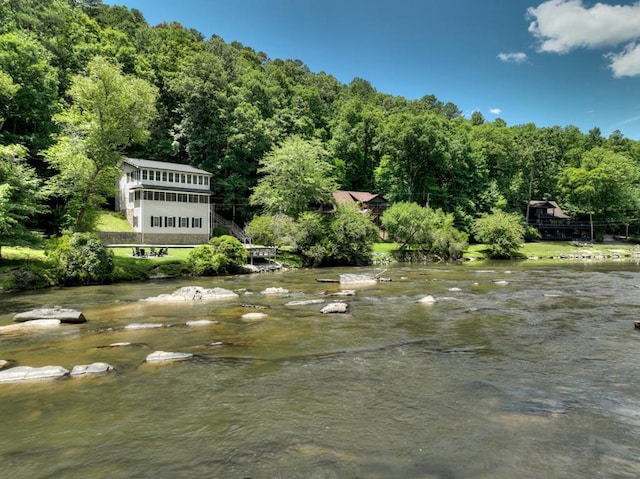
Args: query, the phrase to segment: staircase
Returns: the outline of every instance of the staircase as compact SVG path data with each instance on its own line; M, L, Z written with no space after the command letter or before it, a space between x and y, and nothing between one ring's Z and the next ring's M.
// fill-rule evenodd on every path
M241 228L234 222L225 218L214 212L212 215L212 229L219 227L226 229L231 235L235 237L243 243L247 245L251 244L251 238L247 236L242 228Z

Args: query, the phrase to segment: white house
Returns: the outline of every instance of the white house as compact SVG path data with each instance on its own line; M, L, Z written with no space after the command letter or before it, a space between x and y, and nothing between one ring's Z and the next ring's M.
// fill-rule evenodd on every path
M200 244L209 240L211 229L211 198L210 185L211 173L188 165L130 158L124 158L121 166L123 174L118 184L118 193L116 197L116 210L124 214L136 233L136 243L147 244Z

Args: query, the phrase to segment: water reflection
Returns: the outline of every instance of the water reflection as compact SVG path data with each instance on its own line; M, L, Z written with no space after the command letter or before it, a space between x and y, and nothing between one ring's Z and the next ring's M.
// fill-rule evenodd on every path
M348 314L321 315L321 303L287 306L291 300L333 300L341 285L316 282L317 271L198 280L203 287L222 287L242 294L238 300L199 304L145 304L138 299L165 293L194 282L178 281L68 289L2 296L0 325L10 324L14 313L48 304L81 309L90 322L24 336L0 336L0 359L12 359L23 365L57 364L68 367L102 360L116 366L117 374L49 382L0 385L0 415L5 433L0 438L0 470L10 478L250 477L323 478L533 478L636 477L640 476L638 359L638 331L632 328L639 301L640 273L636 265L619 263L539 268L523 265L473 267L392 267L384 274L394 281L358 288L354 297L339 297L350 304ZM195 353L195 360L170 364L145 364L144 357L155 350ZM241 318L258 305L267 318L250 322ZM130 323L159 323L162 328L126 330ZM289 295L261 295L271 285L288 289ZM347 269L322 270L321 277L336 277ZM188 321L211 320L210 324L190 328ZM429 293L437 300L433 305L418 302Z

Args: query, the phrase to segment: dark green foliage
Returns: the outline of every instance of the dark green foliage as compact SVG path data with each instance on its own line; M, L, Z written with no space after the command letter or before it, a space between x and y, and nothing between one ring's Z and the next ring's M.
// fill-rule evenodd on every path
M104 283L109 281L114 269L114 255L95 234L87 233L73 233L50 239L47 245L46 253L54 265L60 283L70 285Z

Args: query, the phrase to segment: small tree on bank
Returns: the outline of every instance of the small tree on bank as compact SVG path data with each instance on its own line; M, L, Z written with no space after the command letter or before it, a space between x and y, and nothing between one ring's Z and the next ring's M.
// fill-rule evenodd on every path
M522 215L515 213L509 213L499 210L495 210L490 214L484 214L475 221L473 228L474 234L477 240L487 246L486 251L489 258L496 259L506 259L515 256L522 246L524 241L525 229L522 224Z

